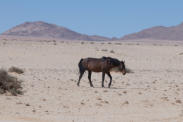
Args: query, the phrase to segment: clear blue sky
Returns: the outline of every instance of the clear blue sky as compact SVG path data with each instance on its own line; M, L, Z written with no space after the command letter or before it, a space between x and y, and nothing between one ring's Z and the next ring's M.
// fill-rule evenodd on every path
M1 33L18 24L20 24L26 21L43 21L63 26L78 32L91 35L96 35L94 34L110 37L120 37L124 35L129 33L136 32L145 28L155 26L157 25L170 26L176 25L183 22L183 0L0 0L0 33Z

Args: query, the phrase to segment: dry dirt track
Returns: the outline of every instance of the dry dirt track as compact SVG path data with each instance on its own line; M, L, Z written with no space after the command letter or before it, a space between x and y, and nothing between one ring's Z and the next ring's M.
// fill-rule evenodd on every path
M0 41L0 66L6 69L12 66L16 66L25 69L25 73L23 75L11 74L23 80L24 80L23 85L25 93L23 96L14 97L7 94L0 96L0 121L5 122L51 122L94 122L117 122L121 121L128 122L183 122L183 99L182 95L183 91L183 46L171 44L172 45L161 44L161 45L137 43L120 43L114 42L110 43L96 42L91 43L71 42L39 42L31 41L27 42L21 41ZM112 89L101 88L101 74L92 73L92 80L95 88L90 88L87 78L87 74L86 73L81 81L81 86L77 88L76 83L78 76L78 69L77 64L81 57L96 57L109 56L124 59L127 66L135 72L124 76L117 73L112 73L113 78ZM107 76L106 78L105 87L110 79Z

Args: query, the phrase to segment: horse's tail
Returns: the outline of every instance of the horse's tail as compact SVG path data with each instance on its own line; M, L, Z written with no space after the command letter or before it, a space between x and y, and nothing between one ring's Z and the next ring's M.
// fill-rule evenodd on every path
M84 68L82 64L83 59L81 59L78 64L79 70L80 73L84 71Z

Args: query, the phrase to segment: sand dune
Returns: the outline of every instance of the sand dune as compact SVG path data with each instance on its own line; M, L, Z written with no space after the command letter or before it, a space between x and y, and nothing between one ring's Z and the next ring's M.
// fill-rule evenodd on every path
M183 62L183 55L181 55L183 51L183 45L169 44L170 45L162 44L160 45L139 43L105 42L80 42L64 41L58 42L12 41L2 41L0 43L0 66L6 69L12 66L14 66L25 69L25 74L19 74L11 73L11 74L23 80L24 95L16 96L0 95L0 121L5 122L73 122L157 122L183 122L183 99L182 95L183 89ZM81 82L80 87L75 86L78 79L78 63L81 58L86 57L101 57L104 56L109 56L125 60L127 67L135 72L124 76L119 73L112 73L113 79L112 88L101 88L101 73L92 73L92 80L95 88L90 88L86 72ZM109 79L107 76L106 79L105 86L107 86Z

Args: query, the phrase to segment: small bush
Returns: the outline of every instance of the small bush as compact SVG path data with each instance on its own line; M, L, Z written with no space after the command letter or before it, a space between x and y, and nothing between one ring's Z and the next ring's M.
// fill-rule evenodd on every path
M25 72L21 69L13 66L11 68L10 67L8 71L10 72L14 72L18 74L21 74Z
M19 80L15 77L9 75L8 72L2 69L0 69L0 94L5 94L3 93L9 92L13 95L15 96L19 94L20 94L24 93L20 90L22 90L21 83L22 81Z
M110 53L115 53L114 50L111 50Z
M109 51L107 49L102 49L101 51L105 52Z
M122 45L122 43L115 43L115 45Z
M94 42L90 42L90 44L96 44Z

